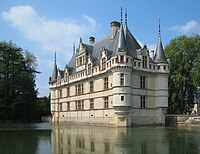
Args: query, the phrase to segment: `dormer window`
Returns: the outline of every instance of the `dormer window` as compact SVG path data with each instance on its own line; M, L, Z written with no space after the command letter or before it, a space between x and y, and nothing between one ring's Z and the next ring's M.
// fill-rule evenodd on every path
M92 63L88 64L88 74L91 74L91 64Z
M122 54L120 57L121 63L125 62L124 61L124 56Z
M147 68L147 56L143 56L143 68Z
M106 58L104 58L106 57L102 58L102 70L105 70L106 68Z
M82 62L82 57L79 58L80 63L80 67L82 65L83 61Z

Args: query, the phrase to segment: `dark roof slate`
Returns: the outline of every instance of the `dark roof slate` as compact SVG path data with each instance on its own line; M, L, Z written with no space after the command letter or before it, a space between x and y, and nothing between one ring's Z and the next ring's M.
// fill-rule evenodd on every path
M93 65L94 66L98 65L100 62L100 57L99 59L103 46L107 51L108 60L111 56L115 56L118 49L120 36L120 28L116 33L116 35L111 40L111 34L106 37L91 45L86 44L82 43L83 47L85 47L86 51L86 53L90 55L92 57ZM127 49L129 53L128 54L135 58L137 58L137 52L136 50L141 48L141 47L137 41L128 29L129 28L123 29L123 30L125 34L124 35L125 39L121 45L126 44ZM68 64L68 66L73 68L72 72L71 72L72 74L76 72L76 54L74 54ZM127 42L124 42L125 41Z

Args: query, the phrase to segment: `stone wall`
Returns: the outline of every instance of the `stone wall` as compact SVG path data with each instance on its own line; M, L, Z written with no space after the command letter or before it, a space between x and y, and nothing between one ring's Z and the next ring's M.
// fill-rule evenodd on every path
M200 125L200 116L194 115L166 115L165 117L165 121L166 125L179 125L183 124L188 125Z

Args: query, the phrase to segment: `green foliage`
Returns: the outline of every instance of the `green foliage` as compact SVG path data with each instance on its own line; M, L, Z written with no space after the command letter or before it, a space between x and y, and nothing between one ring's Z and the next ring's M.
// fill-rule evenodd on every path
M11 42L0 42L0 120L31 120L35 118L34 113L35 115L37 97L37 93L35 82L35 77L37 64L36 59L33 55L28 52L24 53L22 49Z
M169 89L169 105L168 112L171 113L183 114L184 113L190 113L193 107L194 103L194 95L196 91L196 87L200 85L200 52L200 35L194 35L190 37L188 37L184 35L185 36L180 36L174 39L172 39L165 49L166 57L170 59L170 66Z
M50 114L50 99L47 97L41 97L37 99L37 105L36 110L37 108L36 115L38 118L38 119L42 117L43 116L49 116Z

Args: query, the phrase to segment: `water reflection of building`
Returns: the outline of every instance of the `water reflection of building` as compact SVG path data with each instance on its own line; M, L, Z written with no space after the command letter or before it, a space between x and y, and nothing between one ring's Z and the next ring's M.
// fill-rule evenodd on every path
M169 152L168 138L166 138L165 133L162 128L155 129L147 128L115 128L84 126L80 126L54 125L52 131L51 139L52 141L52 154L82 153L109 154L126 154L139 153L143 154L152 153L156 154L157 153L161 153L168 154Z

